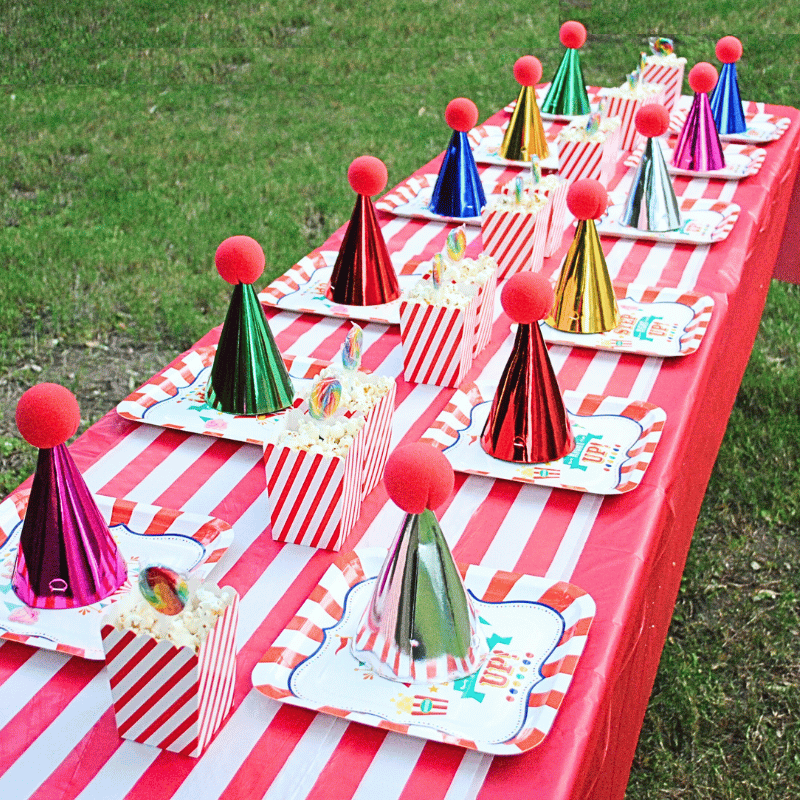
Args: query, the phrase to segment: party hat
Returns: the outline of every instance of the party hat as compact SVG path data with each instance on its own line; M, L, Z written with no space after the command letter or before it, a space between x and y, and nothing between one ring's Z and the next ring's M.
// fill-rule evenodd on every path
M559 36L561 42L567 49L553 79L541 106L541 112L553 115L584 115L590 113L590 105L580 64L579 50L585 42L587 34L586 29L579 21L568 21L561 26Z
M567 207L579 220L573 241L563 264L555 292L555 303L546 323L555 329L575 333L598 333L611 330L619 325L620 317L613 289L594 220L601 217L607 205L607 192L600 182L584 178L572 184L567 195Z
M466 98L456 98L449 103L445 112L446 123L454 130L445 153L429 205L430 212L444 216L461 218L480 217L486 201L480 178L468 140L467 133L477 122L478 110L474 103Z
M385 188L388 178L386 167L380 159L372 156L362 156L353 160L348 170L348 181L358 197L339 252L326 293L327 298L338 304L357 306L385 304L399 298L401 292L382 232L377 219L371 196L379 193Z
M723 64L718 81L709 98L710 105L714 120L719 134L726 134L743 133L747 128L737 78L736 62L742 56L742 45L739 39L733 36L725 36L718 41L715 50L717 57Z
M255 415L276 412L291 405L294 397L293 387L282 358L252 284L263 272L265 259L262 249L255 240L246 236L233 236L222 242L215 253L215 263L221 276L234 287L229 307L206 388L206 403L217 410L238 415Z
M568 454L575 447L575 443L556 378L538 322L550 312L554 297L550 283L541 273L521 272L510 278L503 288L501 299L504 310L518 325L514 347L500 379L481 438L481 445L489 455L502 460L520 463L540 463L555 460Z
M695 171L711 171L725 168L725 162L721 144L712 113L707 93L713 89L717 79L717 70L708 62L698 62L690 72L688 78L691 87L696 93L675 147L672 164L681 169Z
M540 61L533 56L523 56L514 64L514 75L521 87L517 102L499 150L499 157L511 160L529 162L534 154L541 159L548 158L549 149L545 136L535 93L535 87L541 76L542 70Z
M645 147L624 208L620 219L620 223L642 230L667 232L681 227L680 210L664 157L659 137L665 133L669 125L669 115L664 105L650 104L642 107L637 113L634 120L637 131L646 138Z
M85 482L64 443L73 435L79 424L80 416L77 400L64 386L43 382L23 393L17 406L16 419L21 435L31 444L39 448L39 456L23 524L12 580L13 591L26 605L37 608L61 609L85 606L99 601L115 592L127 580L127 567Z
M406 514L379 573L374 590L351 644L353 655L384 677L409 683L437 683L455 680L476 672L488 655L489 649L473 606L432 509L446 501L452 492L454 480L453 471L443 452L420 442L398 447L387 460L383 479L389 496Z

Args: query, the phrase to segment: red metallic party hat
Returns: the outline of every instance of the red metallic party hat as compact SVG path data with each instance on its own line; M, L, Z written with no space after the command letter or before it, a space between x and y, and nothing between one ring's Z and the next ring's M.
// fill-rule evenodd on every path
M520 463L538 463L552 461L567 455L574 448L575 443L554 371L538 323L519 325L512 353L503 371L481 439L482 448L490 455L502 460Z
M360 306L383 304L397 299L400 295L400 289L382 232L378 223L373 203L369 196L359 194L333 270L329 286L326 292L327 298L338 304Z

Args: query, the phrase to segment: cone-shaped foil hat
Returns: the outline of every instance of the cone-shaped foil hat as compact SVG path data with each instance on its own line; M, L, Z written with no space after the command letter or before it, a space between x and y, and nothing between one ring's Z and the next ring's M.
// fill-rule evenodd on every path
M479 113L474 103L466 98L456 98L448 104L445 114L446 121L454 130L444 156L429 205L430 210L434 213L451 217L480 217L486 202L485 195L466 132L475 125Z
M208 405L223 412L244 415L255 415L275 412L290 406L294 397L294 390L283 360L275 342L252 283L261 275L264 265L263 252L257 242L247 236L234 236L224 241L217 250L215 261L222 278L235 285L206 389L206 401Z
M492 457L518 463L540 463L556 460L571 452L575 444L558 383L537 321L548 314L553 301L553 292L548 280L539 273L523 272L512 277L504 288L501 297L505 311L519 324L513 349L501 376L481 438L481 446Z
M611 330L618 326L620 318L616 300L594 220L602 216L607 204L607 194L604 187L598 181L585 179L574 182L568 191L567 202L569 209L579 219L573 242L565 258L555 290L555 302L551 313L545 322L556 329L576 333L598 333Z
M329 299L338 304L359 306L385 304L400 297L400 288L370 196L380 193L386 186L388 174L382 161L372 156L362 156L353 161L348 170L348 181L358 197L336 261L326 295Z
M62 609L89 605L109 596L124 583L127 577L127 567L87 486L64 443L76 430L79 420L77 401L68 390L55 384L39 384L24 394L17 407L17 424L24 438L41 449L20 537L20 541L11 584L18 597L29 606L37 608Z
M585 115L591 111L580 63L579 49L584 44L586 37L586 28L580 23L570 20L562 25L560 31L560 41L567 49L553 78L549 89L541 105L541 112L553 115Z
M351 645L354 655L384 677L410 683L437 683L455 680L477 672L489 651L474 609L440 527L431 509L445 501L452 491L453 472L444 455L426 444L417 443L398 448L387 461L384 479L390 496L407 514L383 564L372 595Z
M516 105L499 150L499 156L505 159L530 162L532 155L537 155L542 160L548 157L549 151L535 94L535 86L541 76L541 64L534 56L525 56L517 60L514 69L514 74L521 86Z
M744 133L747 128L737 78L736 62L742 55L742 44L736 37L726 36L719 40L716 46L716 55L723 63L719 79L709 98L712 114L719 134L724 134Z
M640 109L635 118L637 130L646 137L644 150L620 219L620 223L642 230L667 232L681 227L680 210L664 157L659 137L668 129L669 116L665 107L655 104L649 104Z
M725 162L722 147L716 127L707 94L714 86L717 74L715 68L706 62L700 62L693 67L689 75L689 82L696 93L675 147L672 164L681 169L696 171L711 171L724 168Z

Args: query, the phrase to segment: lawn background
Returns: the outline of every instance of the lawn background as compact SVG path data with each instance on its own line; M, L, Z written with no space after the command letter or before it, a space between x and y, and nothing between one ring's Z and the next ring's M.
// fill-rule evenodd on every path
M447 101L461 94L473 98L483 120L516 95L510 67L520 54L537 54L549 78L561 57L557 26L567 18L581 19L591 33L581 57L587 83L615 86L633 69L648 35L670 35L689 64L713 58L719 36L736 33L745 46L738 74L745 98L800 107L798 3L693 2L680 7L640 2L551 3L407 0L368 3L198 0L53 3L11 0L0 7L0 264L0 490L5 495L33 470L34 452L17 437L12 414L20 393L41 379L62 382L79 396L84 428L223 318L230 293L213 268L213 250L228 235L245 232L261 242L267 258L266 284L348 220L353 200L344 175L352 157L371 152L386 161L392 186L443 149L449 134L441 116ZM800 368L800 292L793 286L773 283L762 325L703 507L631 777L628 798L795 798L800 782L798 738L800 659L798 522L800 518Z

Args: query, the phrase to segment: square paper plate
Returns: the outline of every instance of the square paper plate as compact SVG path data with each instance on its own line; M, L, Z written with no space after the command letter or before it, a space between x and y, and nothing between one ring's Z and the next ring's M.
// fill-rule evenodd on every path
M366 306L353 306L337 304L326 298L325 293L338 255L338 251L319 251L304 258L262 290L258 297L262 303L284 310L391 325L400 325L400 299L385 304ZM430 265L430 260L419 259L405 264L398 274L398 282L403 293L411 289L424 273L422 265Z
M660 438L666 417L664 410L650 403L608 396L582 395L569 391L564 392L564 401L577 445L570 454L556 461L537 464L521 464L503 461L489 456L481 447L480 438L491 407L496 387L465 382L455 393L445 408L421 439L442 450L456 471L472 474L597 494L621 494L635 489L641 481Z
M642 230L625 225L619 221L624 211L626 197L613 192L609 196L609 205L601 218L595 222L600 235L674 243L703 244L708 245L726 239L738 218L741 209L737 204L706 198L678 198L682 224L678 230L662 232Z
M110 605L128 594L136 581L141 567L154 563L167 566L178 572L205 579L233 541L233 528L218 518L192 514L131 501L95 495L96 502L128 566L128 580L111 596L95 604L75 609L32 609L16 597L11 582L22 525L29 498L29 489L12 494L0 506L0 638L95 660L103 660L104 656L100 632L102 616Z
M383 729L494 754L513 755L532 749L546 737L561 705L581 655L596 611L593 599L581 589L568 583L468 565L459 567L492 651L482 668L468 678L433 685L400 683L379 676L351 655L350 646L387 551L380 549L366 549L341 555L325 573L318 586L253 670L253 686L268 697Z
M721 134L719 138L723 141L736 142L753 145L758 144L765 144L779 139L785 132L791 124L791 119L784 117L778 117L767 113L745 112L746 131L736 134ZM680 107L674 108L670 123L670 131L675 134L679 134L685 122L691 102L690 98L684 97Z
M167 428L260 445L268 441L277 429L281 412L255 416L236 415L218 411L205 404L205 390L217 348L215 344L188 351L176 365L165 370L117 405L117 411L123 418ZM284 355L284 360L296 390L305 382L309 382L323 369L328 366L327 362L296 356Z
M699 347L709 324L714 304L713 298L694 292L685 292L672 288L653 288L640 285L614 283L614 290L622 320L620 326L609 332L597 334L577 334L557 330L542 322L540 326L545 339L548 343L602 350L611 350L657 357L685 356L695 352Z
M672 165L673 152L677 139L672 136L668 142L664 142L663 151L669 174L695 177L714 178L724 180L739 180L758 173L764 161L766 154L764 149L754 147L750 145L727 142L723 143L723 153L725 161L725 167L719 170L696 171L677 168ZM639 144L624 161L625 166L632 167L637 167L644 149L644 141Z
M498 153L508 124L501 127L492 125L479 125L469 131L468 135L472 148L474 158L476 162L504 166L515 166L530 169L530 162L520 161L501 158ZM541 170L557 170L559 165L558 158L558 147L556 142L548 140L549 156L540 162Z

